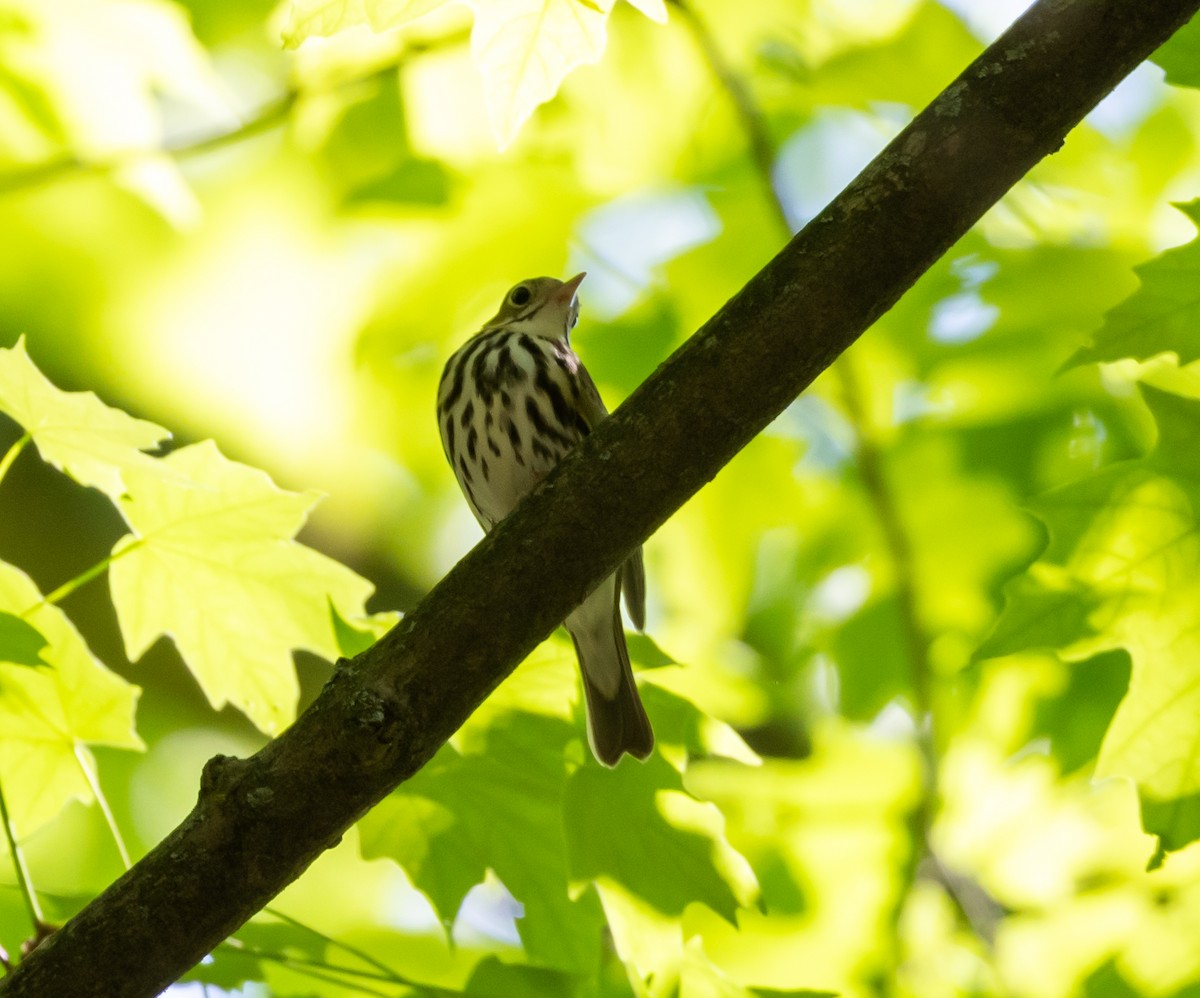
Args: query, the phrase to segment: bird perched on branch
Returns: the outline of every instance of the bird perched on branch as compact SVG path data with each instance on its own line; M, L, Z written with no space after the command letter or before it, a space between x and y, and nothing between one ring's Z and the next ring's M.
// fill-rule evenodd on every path
M518 282L505 296L497 314L449 358L440 380L437 409L443 448L472 511L486 532L503 519L607 413L592 379L570 345L569 335L578 318L577 290L585 275L581 273L567 282L544 276ZM631 619L639 630L644 626L645 588L642 554L640 547L564 621L578 655L586 698L589 742L598 761L614 767L625 752L644 760L653 749L654 737L633 678L619 608L622 593Z

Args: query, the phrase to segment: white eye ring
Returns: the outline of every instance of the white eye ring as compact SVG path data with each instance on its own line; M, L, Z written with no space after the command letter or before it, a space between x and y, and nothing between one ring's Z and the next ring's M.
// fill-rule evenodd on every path
M526 305L532 299L532 292L526 285L520 284L513 289L509 294L508 300L513 306L520 307Z

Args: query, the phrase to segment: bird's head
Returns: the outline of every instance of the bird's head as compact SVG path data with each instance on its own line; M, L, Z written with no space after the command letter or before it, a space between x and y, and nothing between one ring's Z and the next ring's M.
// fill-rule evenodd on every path
M531 334L553 339L566 339L577 320L579 307L577 289L586 275L581 273L565 282L551 277L540 277L523 280L508 290L496 315L485 325L484 329L504 326L515 326Z

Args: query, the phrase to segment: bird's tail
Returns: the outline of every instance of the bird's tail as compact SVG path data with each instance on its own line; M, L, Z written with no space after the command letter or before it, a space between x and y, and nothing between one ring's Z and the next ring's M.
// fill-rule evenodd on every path
M599 587L565 622L572 637L580 664L586 700L589 742L596 759L606 766L615 766L625 752L641 760L648 757L654 746L653 731L639 696L631 667L619 610L619 585L616 574Z

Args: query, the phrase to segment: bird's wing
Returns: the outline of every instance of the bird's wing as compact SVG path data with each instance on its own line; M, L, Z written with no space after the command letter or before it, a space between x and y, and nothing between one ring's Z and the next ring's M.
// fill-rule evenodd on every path
M629 556L620 569L621 590L629 617L638 631L643 631L645 623L645 605L646 595L644 565L642 549L639 545ZM594 382L584 366L580 364L578 371L581 387L580 406L590 429L607 417L608 412Z

